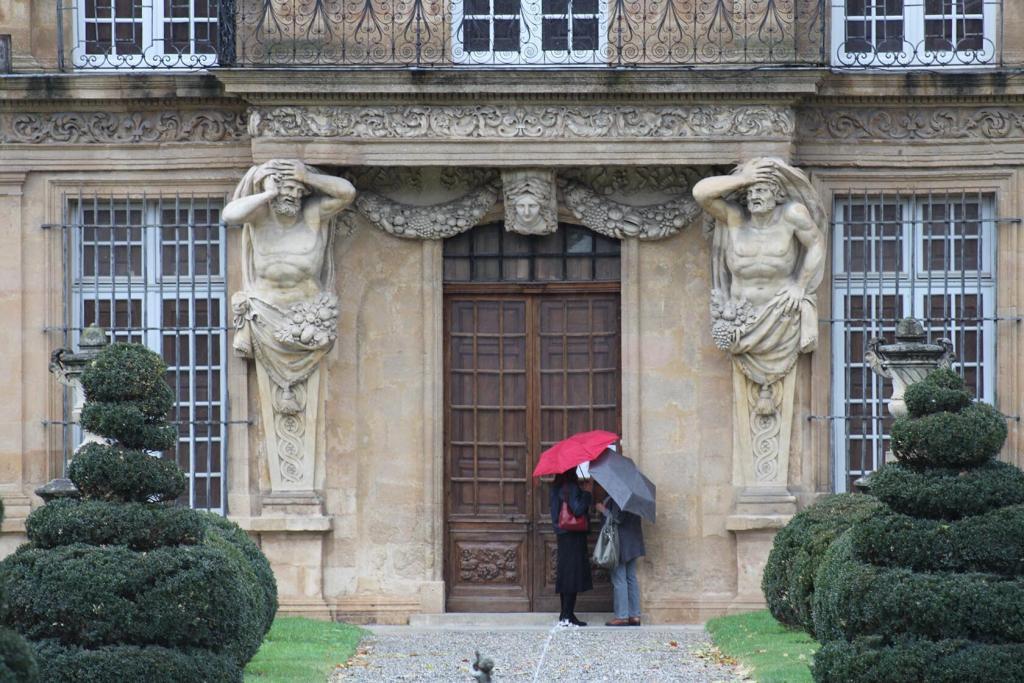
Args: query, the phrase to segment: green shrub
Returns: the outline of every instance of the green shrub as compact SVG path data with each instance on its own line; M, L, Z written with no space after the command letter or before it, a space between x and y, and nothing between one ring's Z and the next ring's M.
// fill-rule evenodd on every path
M939 369L928 375L923 381L910 385L904 393L904 401L911 416L917 417L940 412L958 412L969 406L972 401L970 394L965 388L962 378L954 372L948 369Z
M127 448L161 451L173 448L177 440L177 430L172 426L165 423L154 424L153 419L149 417L131 403L109 403L97 404L85 404L81 413L81 426L87 430L115 440Z
M994 461L966 470L942 468L915 469L896 463L887 464L871 475L871 494L897 512L923 518L953 520L986 513L1004 506L1024 504L1024 471L1006 463Z
M1004 417L991 406L984 404L973 404L957 413L942 412L916 417L902 417L897 419L892 428L891 438L892 450L899 461L908 465L930 465L944 467L967 467L982 464L996 456L1007 436L1007 429Z
M159 501L172 501L187 489L187 478L178 466L172 461L154 457L143 451L96 443L89 443L79 449L68 468L68 476L84 497L103 500L144 502L148 500Z
M133 552L122 546L97 547L78 544L50 549L22 548L3 562L1 576L11 593L2 613L3 623L16 626L22 634L33 640L52 639L87 647L115 644L153 644L200 647L217 651L236 647L251 634L242 631L247 620L246 586L239 581L234 564L223 551L203 546L162 547L146 553Z
M173 649L157 646L114 645L91 649L85 649L51 640L37 641L35 648L41 663L42 680L52 683L109 683L116 682L133 683L137 681L149 683L239 683L243 680L242 671L231 657L202 649Z
M813 636L814 630L812 613L815 575L827 549L834 540L856 521L868 518L882 510L883 506L870 496L855 494L837 494L823 497L797 514L786 526L777 533L763 573L762 588L772 615L779 621L790 626L804 628Z
M261 599L256 612L261 615L261 637L269 631L277 611L278 605L276 580L269 562L249 535L236 524L221 516L210 512L198 512L206 527L206 543L224 548L229 545L244 558L260 593Z
M1001 508L954 522L915 518L888 510L882 514L861 521L851 529L851 539L855 556L874 565L905 568L927 572L987 572L1010 576L1024 575L1024 505Z
M173 392L165 380L166 365L161 357L143 346L136 344L114 343L104 348L95 360L86 367L81 376L81 383L87 402L114 402L131 401L146 409L147 414L155 418L163 419L172 406L174 399Z
M945 640L936 642L918 639L902 638L889 645L880 644L878 639L859 639L853 642L837 641L826 643L813 657L814 680L825 683L978 683L1024 681L1024 644L983 644L962 640Z
M56 500L32 512L27 521L26 528L29 539L36 548L50 548L78 543L93 545L124 545L133 550L146 551L162 546L193 545L202 541L205 527L203 520L195 510L143 503L115 503L102 500Z
M33 652L26 640L12 630L0 627L0 683L34 683L39 680L39 673ZM50 680L44 677L44 681Z
M989 574L971 573L923 573L901 568L883 568L857 561L853 551L852 532L846 532L829 550L817 577L818 589L815 594L814 617L818 640L850 640L864 636L910 635L935 640L960 638L988 642L1024 642L1024 581Z

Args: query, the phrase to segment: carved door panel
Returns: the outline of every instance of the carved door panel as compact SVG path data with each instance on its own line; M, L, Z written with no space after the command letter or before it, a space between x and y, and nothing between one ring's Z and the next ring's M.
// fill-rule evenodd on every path
M553 586L555 537L551 528L546 484L535 484L531 476L539 453L556 441L578 431L601 428L616 431L620 428L619 299L617 292L578 293L522 288L519 292L445 295L446 579L449 611L557 611L558 599ZM606 575L595 574L595 591L580 596L580 609L608 609L611 597Z

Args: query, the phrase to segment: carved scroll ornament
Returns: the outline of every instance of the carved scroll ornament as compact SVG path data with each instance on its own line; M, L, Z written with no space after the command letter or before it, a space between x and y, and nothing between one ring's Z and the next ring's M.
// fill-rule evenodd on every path
M248 137L245 115L241 112L222 110L199 111L10 113L0 115L0 143L57 144L201 142L207 143L245 141Z

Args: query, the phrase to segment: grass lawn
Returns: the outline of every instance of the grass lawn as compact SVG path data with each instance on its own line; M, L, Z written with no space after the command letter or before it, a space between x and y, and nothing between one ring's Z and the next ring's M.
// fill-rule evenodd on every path
M275 620L260 649L245 669L245 682L304 683L308 682L323 683L336 666L345 662L355 653L358 644L366 632L362 629L348 624L319 621L296 617L280 617Z
M723 655L734 658L750 671L750 675L759 683L808 683L812 680L809 668L813 654L820 645L803 631L788 629L773 618L767 610L717 618L707 621L706 627L716 645Z

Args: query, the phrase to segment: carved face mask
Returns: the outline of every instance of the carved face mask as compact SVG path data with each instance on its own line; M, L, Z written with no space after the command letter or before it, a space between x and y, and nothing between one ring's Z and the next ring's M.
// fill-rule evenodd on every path
M747 206L751 213L764 213L772 211L777 205L776 189L770 183L756 183L748 188L747 193Z
M278 196L273 199L271 203L271 207L274 212L281 215L292 217L297 215L301 207L302 198L307 192L305 186L293 180L285 180L281 184Z
M515 209L517 217L522 226L532 228L536 226L540 218L540 205L534 197L526 194L515 201Z

